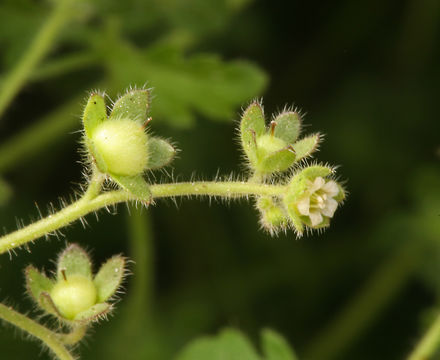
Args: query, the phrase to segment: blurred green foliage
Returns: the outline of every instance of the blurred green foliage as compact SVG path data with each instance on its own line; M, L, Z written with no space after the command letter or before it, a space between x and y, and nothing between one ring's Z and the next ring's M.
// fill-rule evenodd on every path
M440 8L438 0L374 1L298 2L276 2L225 0L79 1L50 55L38 66L0 121L0 173L15 193L0 209L0 226L5 233L39 215L34 203L41 207L71 193L82 180L78 154L79 118L88 90L99 87L113 96L129 85L153 87L156 95L152 105L155 133L173 139L182 150L172 172L185 180L194 172L203 179L242 170L233 122L241 105L262 92L269 76L272 81L263 94L268 114L294 103L306 111L305 124L312 124L307 132L321 131L327 135L317 158L342 165L338 172L346 180L350 196L326 233L295 241L292 233L272 239L258 228L256 211L243 203L220 204L194 201L160 202L156 207L128 218L122 205L115 217L101 211L98 223L92 215L85 230L79 223L64 230L67 239L93 249L97 263L120 251L135 260L126 291L112 320L96 327L96 333L79 350L83 359L171 359L200 335L217 333L225 325L240 329L256 345L260 329L268 326L280 332L296 350L298 357L313 360L340 359L402 359L439 311L440 277L440 124L438 114L440 43ZM51 11L54 1L3 0L0 5L0 81L11 70ZM18 256L0 258L0 297L23 311L31 311L31 303L24 298L22 269L29 263L51 269L49 260L65 245L63 239L31 245L31 253L21 250ZM6 359L36 358L38 345L24 341L11 330L1 328L0 346Z

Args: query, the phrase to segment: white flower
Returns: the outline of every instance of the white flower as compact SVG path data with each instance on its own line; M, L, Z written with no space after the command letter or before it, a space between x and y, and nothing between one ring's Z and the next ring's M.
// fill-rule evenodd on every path
M323 222L323 215L330 218L332 217L339 203L333 198L338 195L340 190L336 182L331 180L326 182L325 178L317 177L312 183L310 180L310 186L306 192L306 194L297 204L297 208L300 214L309 217L311 222L311 226L317 226Z

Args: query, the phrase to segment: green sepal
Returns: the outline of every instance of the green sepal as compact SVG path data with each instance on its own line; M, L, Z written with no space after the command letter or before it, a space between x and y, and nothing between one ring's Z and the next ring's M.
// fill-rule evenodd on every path
M115 103L111 112L109 119L112 120L126 118L130 119L139 123L142 125L144 124L147 118L150 100L150 90L146 89L135 89L128 92L120 97Z
M297 177L301 177L313 181L318 177L322 177L324 178L332 174L333 173L333 169L327 166L319 165L313 165L308 167L307 167L300 172L296 175L295 174L294 179Z
M260 172L265 173L281 172L286 170L295 163L296 156L292 146L289 145L285 148L267 155L261 160L256 165L256 166Z
M296 161L298 161L311 155L318 147L321 138L321 134L316 134L309 136L302 139L293 144L293 148L296 154Z
M98 170L102 172L103 173L107 173L108 169L108 167L101 154L99 151L96 151L95 146L92 141L87 138L86 137L85 142L86 146L90 152Z
M149 186L145 180L142 175L130 176L125 176L110 174L113 180L122 188L132 194L137 198L142 199L148 202L151 201L152 195L150 191Z
M53 315L61 319L65 319L63 317L54 303L49 293L45 292L42 292L39 297L38 302L39 306L48 313Z
M167 165L172 161L176 153L175 148L169 143L165 140L155 137L150 137L148 141L148 169L157 169Z
M97 291L97 302L105 302L115 294L117 290L124 278L125 272L125 259L121 256L114 256L108 260L105 264L103 264L94 279L94 283L96 287Z
M292 225L296 231L298 237L302 236L304 231L304 226L295 205L296 203L289 201L289 197L287 195L284 199L284 201L285 207L289 216L290 221Z
M84 110L83 117L83 122L85 133L87 138L91 138L94 130L98 125L107 119L107 115L105 101L104 97L101 95L93 92L90 96L86 106Z
M269 329L264 329L261 334L262 342L262 348L265 360L298 360L298 358L286 340L280 335L274 331Z
M274 136L280 138L289 144L293 144L297 139L300 133L301 129L301 118L297 112L289 111L281 113L273 120L276 124L274 130Z
M330 224L330 218L323 215L322 216L323 219L322 222L316 225L312 225L311 222L310 218L307 216L301 216L301 220L302 220L304 224L311 228L316 229L328 227Z
M40 294L43 292L51 293L50 292L54 285L54 282L43 274L38 271L37 269L30 265L25 270L26 287L29 294L31 295L35 302L39 303Z
M71 275L81 275L87 278L92 279L92 265L88 254L81 247L76 244L71 244L62 252L58 260L57 265L57 280L59 281L64 280L64 274L67 278Z
M334 197L334 201L335 200L339 203L345 200L346 196L346 192L344 188L338 183L337 183L339 190L338 194Z
M82 312L75 316L75 317L72 322L79 322L84 324L87 323L91 322L96 321L104 317L111 311L112 307L110 304L106 303L97 303L88 309Z
M240 133L243 150L251 162L255 162L256 158L257 147L256 142L256 137L260 136L264 134L266 130L265 125L264 113L261 104L257 102L252 102L247 108L244 112L241 119L240 128Z

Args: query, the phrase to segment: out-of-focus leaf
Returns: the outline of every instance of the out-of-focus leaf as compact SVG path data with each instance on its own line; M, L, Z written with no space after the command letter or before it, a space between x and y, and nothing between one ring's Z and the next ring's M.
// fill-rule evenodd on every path
M232 15L241 9L252 0L192 0L189 6L188 1L174 0L170 0L166 1L160 0L153 1L157 7L158 14L161 14L168 25L177 28L188 30L193 34L199 38L205 37L210 34L218 31L226 27Z
M110 36L103 45L101 37L98 50L103 55L102 59L110 75L113 88L120 89L132 85L153 87L153 95L155 99L152 109L153 118L157 116L176 126L185 127L194 124L194 110L209 118L222 119L232 119L237 106L260 93L266 83L266 77L260 69L251 63L243 61L223 61L216 55L208 54L185 57L181 50L162 44L151 48L144 53L130 44L114 36Z
M210 337L208 336L199 338L188 344L174 360L257 360L261 360L261 358L254 349L252 343L239 331L232 329L227 329L222 331L219 335Z
M264 355L266 360L297 360L297 357L293 351L290 347L287 341L280 335L274 331L269 329L262 330L262 346Z

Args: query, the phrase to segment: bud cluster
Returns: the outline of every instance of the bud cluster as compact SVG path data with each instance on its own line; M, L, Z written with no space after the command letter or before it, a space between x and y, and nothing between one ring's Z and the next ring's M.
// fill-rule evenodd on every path
M270 232L274 233L292 226L300 237L303 233L305 227L312 229L318 229L327 227L338 205L345 197L345 192L341 185L333 179L334 170L330 166L320 165L312 165L293 172L289 177L286 193L281 197L262 196L257 198L256 206L260 213L262 226ZM275 174L285 172L304 159L311 156L318 146L321 139L321 134L314 134L298 140L301 130L302 121L300 115L297 111L285 111L274 117L266 128L263 108L261 102L253 102L244 110L240 124L240 134L242 147L253 175L252 180L259 182L269 179Z

